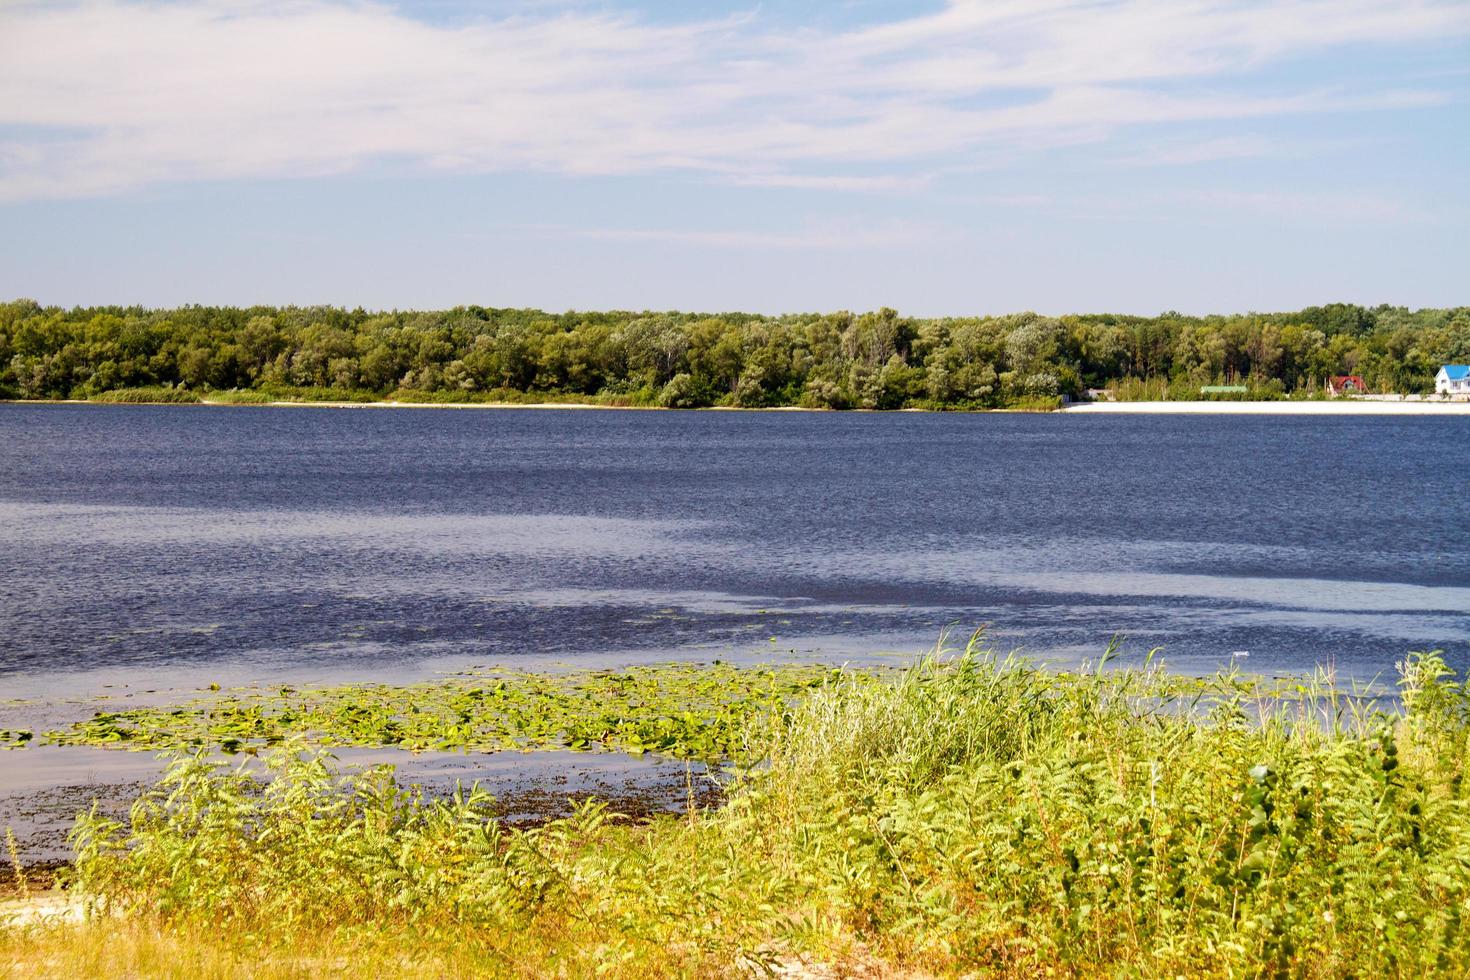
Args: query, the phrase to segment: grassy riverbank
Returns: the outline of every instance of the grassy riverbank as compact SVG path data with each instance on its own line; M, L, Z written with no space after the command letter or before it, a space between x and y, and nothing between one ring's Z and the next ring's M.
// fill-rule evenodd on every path
M271 392L251 390L198 392L185 389L149 388L110 391L81 400L33 400L14 403L40 405L89 404L244 406L284 408L481 410L486 409L610 409L662 411L669 407L648 400L617 395L551 395L500 391L473 396L462 393L395 392L386 399L369 393L323 389L297 389ZM1385 415L1393 416L1470 415L1470 402L1427 396L1397 399L1393 396L1345 397L1203 398L1196 391L1193 396L1163 400L1110 400L1065 402L1059 397L1014 398L1004 407L918 403L898 410L905 412L1005 412L1089 414L1197 414L1328 416ZM722 405L702 407L710 411L827 412L831 408L796 405L753 407Z
M1411 657L1402 665L1401 698L1380 704L1343 696L1322 680L1261 686L1237 676L1198 681L1152 669L1057 672L972 650L960 658L928 661L902 673L839 672L744 717L736 754L747 764L720 807L633 824L595 805L532 830L512 830L487 817L489 801L474 792L437 802L397 790L384 772L346 778L294 741L274 750L269 788L228 767L185 753L124 825L93 817L80 823L75 888L96 914L86 922L0 930L0 974L308 976L328 974L711 975L813 964L833 972L1058 975L1463 975L1470 966L1470 815L1466 811L1467 698L1436 657Z
M142 388L111 391L83 399L0 399L0 403L35 405L87 405L91 404L176 405L359 409L393 408L459 410L488 409L608 409L644 411L697 410L732 412L828 412L836 410L829 406L791 405L750 406L728 405L668 406L640 397L598 394L588 395L501 391L472 396L464 393L392 392L386 397L361 392L326 389L299 389L280 391L239 390L198 392L186 389ZM884 411L976 413L987 412L1050 412L1059 410L1065 404L1059 396L1015 398L1002 407L921 403ZM877 409L857 408L844 410L867 412Z

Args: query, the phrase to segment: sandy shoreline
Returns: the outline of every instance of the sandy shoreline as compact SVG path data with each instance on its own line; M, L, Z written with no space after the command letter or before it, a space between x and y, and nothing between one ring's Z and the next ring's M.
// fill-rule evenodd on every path
M1340 399L1308 401L1181 401L1087 402L1070 404L1051 412L1009 409L934 411L916 408L894 409L894 414L913 413L936 414L1140 414L1283 415L1316 416L1470 416L1470 401L1394 401L1371 399ZM352 409L534 410L683 411L659 406L636 406L567 402L514 402L296 401L243 402L204 400L197 402L107 402L76 399L48 400L3 399L0 404L47 405L138 405L178 407ZM734 412L793 412L882 414L870 409L839 410L796 406L745 408L729 406L711 406L687 411Z
M1355 399L1309 401L1173 401L1095 402L1075 404L1062 408L1063 414L1208 414L1338 416L1378 415L1405 416L1441 415L1470 417L1470 402L1392 401Z
M344 408L363 409L386 408L435 409L519 409L538 410L557 409L590 410L598 409L622 411L651 411L664 410L659 406L632 406L579 403L454 402L450 403L382 401L374 402L331 402L273 401L260 403L259 407L321 408ZM256 407L246 404L203 400L197 404L226 407Z
M0 404L34 405L141 406L247 408L401 409L435 409L458 410L491 409L649 411L681 411L654 405L623 405L571 402L414 402L388 400L365 402L341 401L291 401L243 402L205 399L195 402L113 402L82 399L0 399ZM829 412L834 410L796 406L780 406L761 408L742 408L730 406L708 406L694 411L759 412Z

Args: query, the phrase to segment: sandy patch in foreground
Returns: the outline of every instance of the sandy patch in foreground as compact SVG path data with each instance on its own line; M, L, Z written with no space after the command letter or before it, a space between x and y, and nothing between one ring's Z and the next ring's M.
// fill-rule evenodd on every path
M0 902L0 927L15 927L67 921L79 921L85 918L85 906L77 897L52 893L34 897Z

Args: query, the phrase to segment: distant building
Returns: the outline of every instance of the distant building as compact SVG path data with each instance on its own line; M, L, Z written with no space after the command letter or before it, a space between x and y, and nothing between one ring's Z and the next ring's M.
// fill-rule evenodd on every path
M1334 376L1329 379L1327 387L1331 395L1361 394L1366 392L1366 386L1361 377L1356 375L1347 375L1343 376Z
M1470 394L1470 366L1464 365L1443 365L1435 377L1435 391L1439 394Z
M1246 394L1248 391L1248 387L1244 385L1207 385L1200 388L1200 394L1205 396Z

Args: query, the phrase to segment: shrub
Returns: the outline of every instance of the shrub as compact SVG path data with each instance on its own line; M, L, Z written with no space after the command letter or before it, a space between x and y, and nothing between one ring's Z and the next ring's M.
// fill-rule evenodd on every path
M710 393L688 373L680 373L673 376L665 385L659 394L659 405L668 408L694 408L707 406L712 403Z

